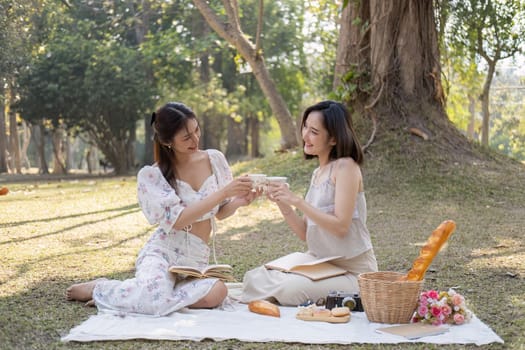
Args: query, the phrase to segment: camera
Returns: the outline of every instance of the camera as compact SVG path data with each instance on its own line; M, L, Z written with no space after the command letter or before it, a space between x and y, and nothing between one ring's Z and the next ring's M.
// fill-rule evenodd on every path
M326 301L325 308L331 310L332 308L346 306L352 311L364 312L364 311L360 295L359 293L351 293L339 291L330 291L326 297Z

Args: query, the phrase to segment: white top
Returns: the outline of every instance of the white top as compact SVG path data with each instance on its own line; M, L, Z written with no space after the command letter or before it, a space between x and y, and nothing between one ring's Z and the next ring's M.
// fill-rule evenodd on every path
M343 237L339 237L326 231L318 226L316 223L307 218L307 224L306 241L308 246L309 252L319 257L323 257L339 255L349 259L357 256L372 248L372 244L369 232L366 226L367 212L366 201L364 192L359 192L356 199L355 209L353 213L347 213L352 216L352 222L347 234ZM315 171L312 176L311 183L305 199L309 203L313 206L326 213L334 214L335 210L335 184L329 175L325 181L315 185Z
M168 183L157 165L149 166L144 166L139 172L137 176L138 186L138 202L145 216L150 224L157 224L166 232L170 232L174 224L185 207L206 197L232 181L232 174L226 159L222 153L217 150L211 149L206 151L209 157L213 174L204 181L200 189L196 191L188 184L181 180L177 180L177 191ZM211 210L200 217L197 221L201 221L213 218L219 209L218 205Z

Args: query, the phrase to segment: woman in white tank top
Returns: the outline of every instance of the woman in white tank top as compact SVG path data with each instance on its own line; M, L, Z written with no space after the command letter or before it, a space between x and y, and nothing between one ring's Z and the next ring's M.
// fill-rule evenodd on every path
M332 101L323 101L306 109L303 115L302 124L303 151L306 159L318 158L319 167L314 170L309 189L304 199L289 190L287 183L269 186L267 197L276 203L286 222L298 238L306 242L308 249L306 253L318 258L333 256L343 256L334 263L346 270L346 274L315 281L301 275L266 269L263 265L246 273L243 280L243 291L241 299L244 303L259 299L273 300L283 305L299 305L309 300L315 301L326 296L331 291L359 292L357 280L358 273L377 271L377 264L366 222L367 211L360 165L363 160L363 153L353 127L349 113L346 107L340 103Z

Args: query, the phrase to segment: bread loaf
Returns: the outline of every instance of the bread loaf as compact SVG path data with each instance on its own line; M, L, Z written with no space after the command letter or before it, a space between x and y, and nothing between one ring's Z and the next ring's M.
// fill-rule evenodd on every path
M301 307L300 306L295 318L305 321L317 321L333 323L345 323L350 321L350 309L347 307L336 307L331 309L319 308L314 304L306 307Z
M265 300L257 300L249 302L248 307L250 311L255 313L276 317L280 317L280 311L277 305Z
M317 308L319 309L314 309L313 314L313 316L325 317L329 317L333 315L332 314L331 310L327 309Z
M423 280L425 274L432 261L453 232L456 226L455 222L451 220L446 220L439 225L432 233L427 240L425 244L421 249L418 257L414 261L411 269L407 274L405 279L409 281L419 281Z
M340 307L336 307L331 309L331 315L337 317L346 316L350 314L350 310L348 307L344 306Z

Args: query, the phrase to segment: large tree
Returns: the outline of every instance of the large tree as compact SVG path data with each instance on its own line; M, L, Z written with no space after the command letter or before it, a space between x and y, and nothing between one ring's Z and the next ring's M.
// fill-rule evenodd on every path
M227 16L221 17L215 12L207 1L203 0L192 0L212 29L230 44L236 48L239 53L249 65L270 105L273 112L280 126L283 144L283 149L292 148L298 144L293 119L289 110L283 98L279 92L266 66L260 44L261 35L256 35L255 44L243 33L240 22L239 13L239 8L236 0L223 0L223 12ZM261 24L262 17L258 20ZM264 6L260 6L261 12Z
M21 99L18 107L25 119L37 122L44 119L50 122L56 128L77 126L90 136L90 141L95 143L113 167L117 174L124 174L133 169L136 164L126 156L134 139L136 122L144 117L145 111L150 110L153 93L141 60L140 53L110 40L103 42L96 40L87 40L78 35L65 35L49 43L47 51L42 53L20 79L25 87L21 92Z
M453 148L470 149L467 140L459 134L447 118L444 108L444 97L441 82L440 59L433 0L401 0L393 1L371 0L350 1L342 13L334 82L334 86L349 105L356 116L365 116L370 118L373 122L367 145L377 136L376 132L392 130L409 131L425 139L449 141Z

